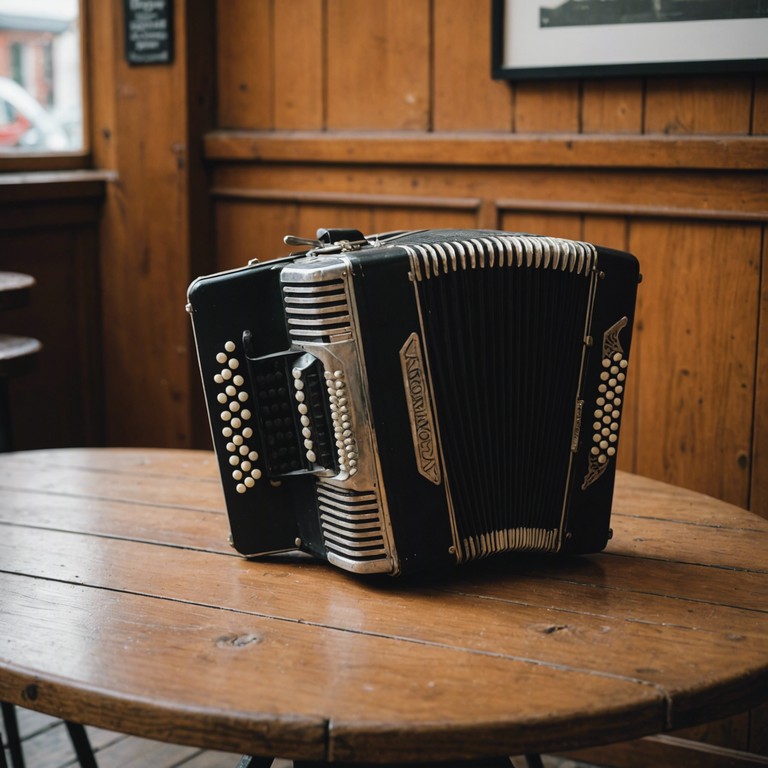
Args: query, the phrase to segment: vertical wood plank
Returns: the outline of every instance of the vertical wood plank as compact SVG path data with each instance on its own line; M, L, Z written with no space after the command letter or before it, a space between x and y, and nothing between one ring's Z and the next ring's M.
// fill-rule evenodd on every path
M754 418L754 424L750 505L750 509L768 519L768 227L763 226L763 242L760 299L760 312L757 345L757 367ZM768 721L768 707L763 715Z
M492 80L490 73L490 37L488 30L491 15L490 0L442 0L433 6L434 50L434 107L433 126L436 131L461 131L465 130L510 131L512 127L512 92L510 83ZM467 41L463 45L457 41Z
M90 70L112 79L98 88L99 97L108 101L97 106L94 114L110 115L114 122L114 137L94 143L94 165L117 172L115 180L109 183L101 223L101 261L100 265L105 383L106 437L107 444L188 447L192 442L190 413L193 373L188 320L179 316L191 277L192 242L205 227L190 214L198 190L193 180L202 158L190 144L190 127L204 124L193 113L211 104L193 81L203 68L212 66L207 47L194 49L195 65L189 67L190 38L187 34L190 17L203 24L209 7L196 1L176 5L173 64L160 67L131 67L124 61L122 45L91 48ZM95 28L104 30L111 24L121 28L123 2L119 0L89 5Z
M217 0L216 7L217 68L218 78L218 125L223 128L270 129L274 126L274 68L272 0Z
M637 472L703 492L746 508L748 501L754 387L760 242L759 226L661 221L633 221L628 245L641 261L644 278L639 295L633 358L639 351L641 366L638 394L639 407Z
M645 133L684 134L748 134L750 130L750 121L752 102L752 87L749 79L737 76L723 76L700 78L649 78L646 87L645 112Z
M582 88L581 119L581 128L583 133L600 133L631 134L642 133L643 109L643 88L642 81L638 79L603 79L584 81Z
M768 134L768 76L763 75L754 77L752 127L751 133L755 135L763 135Z
M246 266L249 260L256 258L260 261L266 261L286 255L290 249L283 242L283 237L287 234L303 234L299 231L296 205L292 203L249 202L234 200L218 200L215 205L217 238L216 243L217 261L215 270L220 271Z
M279 130L318 130L323 127L324 109L323 0L291 0L291 2L276 2L274 6L274 39L275 53L274 74L275 78L274 117L275 128Z
M328 0L328 82L327 125L330 130L427 130L429 126L430 76L430 53L429 0Z
M561 132L576 133L580 128L580 90L578 81L552 81L520 82L515 87L514 114L515 131L519 133Z

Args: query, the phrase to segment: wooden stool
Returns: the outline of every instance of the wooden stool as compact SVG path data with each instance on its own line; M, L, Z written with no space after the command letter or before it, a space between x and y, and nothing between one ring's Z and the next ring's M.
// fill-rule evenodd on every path
M11 412L9 398L9 381L11 377L29 373L35 367L37 355L43 346L37 339L5 334L0 334L0 452L11 451L12 444ZM8 272L0 272L0 310L22 306L28 303L31 289L35 284L34 278L28 275Z

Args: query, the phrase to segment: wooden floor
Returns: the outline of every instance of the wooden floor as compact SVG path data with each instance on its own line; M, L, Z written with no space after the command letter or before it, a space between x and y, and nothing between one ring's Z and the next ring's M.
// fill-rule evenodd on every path
M186 768L236 768L241 755L196 749L143 739L87 726L87 731L100 768L175 768L180 765ZM28 710L17 708L19 727L22 739L26 768L63 768L78 765L67 731L62 721ZM3 746L6 747L6 736L3 730ZM10 767L10 757L6 749L6 758Z
M88 726L87 731L99 768L236 768L241 756L237 754L203 750L157 742ZM78 764L68 733L62 721L33 711L17 708L18 723L23 743L23 749L26 768L77 768ZM593 768L584 764L545 756L544 761L545 768ZM272 768L292 768L292 761L276 760ZM513 758L509 768L522 768L525 764L523 758ZM6 735L0 721L3 747L7 746ZM6 748L6 759L11 767L10 756Z

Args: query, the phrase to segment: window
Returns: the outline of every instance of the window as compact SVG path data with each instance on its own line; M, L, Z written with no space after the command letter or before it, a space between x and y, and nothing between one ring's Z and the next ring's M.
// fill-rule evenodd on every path
M0 0L0 156L33 152L45 153L79 151L83 150L83 122L81 72L80 20L78 0Z

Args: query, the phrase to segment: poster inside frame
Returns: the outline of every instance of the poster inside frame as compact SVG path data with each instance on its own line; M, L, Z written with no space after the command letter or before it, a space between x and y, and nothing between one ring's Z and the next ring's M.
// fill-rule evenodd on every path
M620 76L663 74L749 72L768 71L768 0L492 0L492 75L498 79L517 79Z

